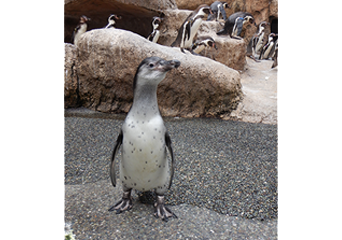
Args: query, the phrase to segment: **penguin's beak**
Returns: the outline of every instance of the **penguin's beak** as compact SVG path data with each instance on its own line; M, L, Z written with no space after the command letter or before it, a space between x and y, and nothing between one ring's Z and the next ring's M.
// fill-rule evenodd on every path
M165 72L170 70L174 68L178 68L180 65L180 61L175 59L174 60L166 61L160 61L158 69L160 69L160 70Z

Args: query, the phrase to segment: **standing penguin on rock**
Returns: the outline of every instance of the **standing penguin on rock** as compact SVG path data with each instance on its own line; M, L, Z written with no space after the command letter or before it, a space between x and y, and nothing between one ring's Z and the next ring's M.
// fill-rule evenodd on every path
M154 44L155 42L156 44L159 39L160 35L160 30L158 29L161 23L162 19L158 17L153 17L152 24L152 28L153 28L152 32L147 38L148 40L154 42Z
M86 23L91 20L91 19L87 17L84 15L83 14L80 18L79 24L77 26L74 30L72 36L72 43L73 41L74 45L77 45L77 43L81 35L87 31L88 24Z
M158 57L150 57L143 60L138 67L134 77L133 88L133 104L126 117L115 145L112 156L110 167L110 176L113 187L116 187L116 181L115 158L121 145L122 147L122 159L120 163L120 178L124 192L121 200L109 209L109 211L115 211L119 214L132 208L132 200L131 193L133 188L143 192L154 189L157 197L154 216L166 221L171 217L177 217L172 211L165 206L164 197L165 192L171 187L174 171L175 162L170 137L165 126L159 110L157 99L157 88L159 83L164 79L167 72L180 66L180 62L176 60L167 61ZM167 148L171 156L171 162L167 161L166 150Z
M224 28L217 32L217 35L223 35L227 34L232 38L239 39L241 39L232 35L240 36L243 26L248 23L249 24L254 24L255 26L255 22L253 17L250 13L244 12L236 12L228 17L227 21L225 23Z
M184 54L184 48L186 49L191 47L194 38L201 24L204 17L210 13L212 14L212 13L209 6L205 4L202 4L194 11L188 16L181 26L178 32L178 34L176 40L170 45L173 47L180 47L181 50Z
M210 8L212 12L213 13L208 15L207 21L216 20L218 21L221 17L221 15L225 22L227 18L226 13L224 9L226 8L230 8L227 2L221 1L216 1L210 5Z
M117 20L118 20L122 18L121 16L117 16L116 14L111 14L108 19L108 23L106 27L104 28L106 29L110 28L115 29L115 26L114 26L116 22L114 21Z

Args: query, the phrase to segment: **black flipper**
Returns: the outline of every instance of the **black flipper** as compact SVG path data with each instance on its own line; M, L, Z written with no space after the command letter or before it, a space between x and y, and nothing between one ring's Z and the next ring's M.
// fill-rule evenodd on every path
M186 31L188 35L188 41L190 39L191 33L191 28L192 22L190 19L186 24Z
M111 181L113 186L116 187L116 180L115 163L115 158L122 143L123 137L123 135L122 130L121 130L116 142L112 155L111 160L110 171L110 175Z
M226 21L227 20L227 16L222 3L221 5L220 3L219 8L219 10L222 15L223 19Z
M171 139L167 131L165 134L165 142L169 152L171 156L171 164L170 168L171 174L169 186L169 190L170 189L172 182L174 173L174 169L175 163L174 156L173 152Z

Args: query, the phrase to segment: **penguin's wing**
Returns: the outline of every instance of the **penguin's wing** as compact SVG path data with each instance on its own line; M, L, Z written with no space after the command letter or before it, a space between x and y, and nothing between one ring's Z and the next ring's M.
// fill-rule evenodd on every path
M172 183L174 172L174 167L175 163L174 156L173 152L171 139L167 131L165 134L165 142L169 152L171 156L171 164L170 169L171 175L170 179L169 188L170 189Z
M71 41L73 44L74 42L75 36L77 32L80 28L80 25L77 25L72 34Z
M190 39L191 33L191 28L192 22L190 19L186 24L186 32L188 35L188 41Z
M219 10L222 15L223 19L226 21L227 20L227 16L222 3L221 5L220 3L219 8Z
M111 159L110 170L110 176L112 184L115 188L116 184L116 180L115 163L115 158L122 143L123 137L123 135L122 130L121 130L116 142L112 155Z
M236 36L240 36L241 32L242 32L243 24L243 20L238 20L237 25L237 32Z

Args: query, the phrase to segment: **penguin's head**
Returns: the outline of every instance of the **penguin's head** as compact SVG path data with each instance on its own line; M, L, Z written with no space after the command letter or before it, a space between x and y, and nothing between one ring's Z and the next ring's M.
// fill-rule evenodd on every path
M155 29L159 27L159 25L163 19L159 17L153 17L152 24L153 28Z
M149 57L144 59L139 65L134 78L133 87L134 90L137 85L157 85L163 80L165 76L168 71L179 67L180 65L180 61L176 60L176 59L168 61L158 57L154 56L153 57Z
M108 17L108 21L113 20L113 21L118 20L122 18L121 16L117 16L116 14L111 14L109 18Z
M204 4L200 5L197 9L197 12L198 14L203 16L204 18L204 16L209 14L213 14L213 12L212 12L210 7L206 4Z
M80 18L80 23L85 23L91 20L91 18L89 18L84 15L83 14Z
M223 7L226 8L231 8L228 4L227 2L221 2Z

